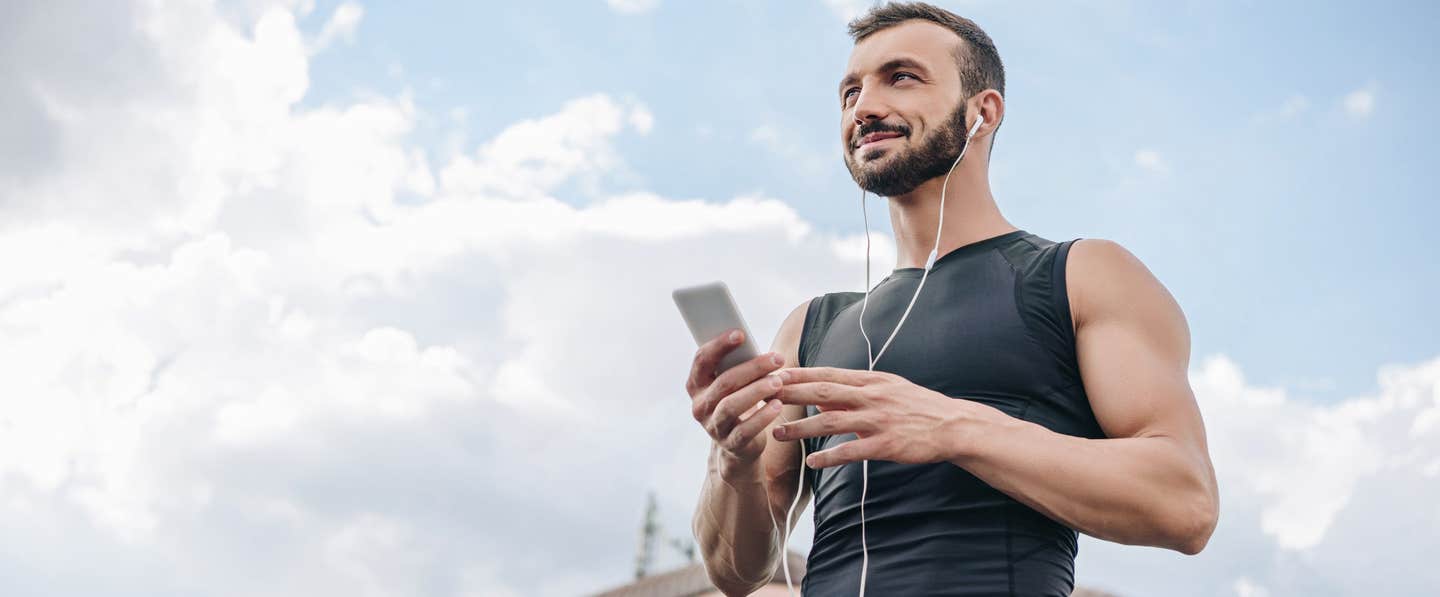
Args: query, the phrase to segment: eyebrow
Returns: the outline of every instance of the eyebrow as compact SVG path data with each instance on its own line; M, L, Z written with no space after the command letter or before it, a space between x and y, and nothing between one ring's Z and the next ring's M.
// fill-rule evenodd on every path
M881 72L888 72L902 68L906 68L920 71L928 76L928 69L915 59L907 57L900 57L887 60L878 70ZM846 75L841 81L836 92L843 94L846 88L850 85L859 81L860 77L859 73L851 72Z

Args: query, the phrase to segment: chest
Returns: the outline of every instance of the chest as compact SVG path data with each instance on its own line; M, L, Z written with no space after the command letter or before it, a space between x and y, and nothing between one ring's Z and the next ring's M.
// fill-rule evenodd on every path
M920 283L919 277L893 277L876 286L863 308L864 331L869 338L868 354L880 354L874 370L894 373L942 394L985 402L1017 417L1030 399L1069 383L1023 320L1017 305L1015 275L1011 269L987 261L942 269L933 270L889 346L885 346ZM866 370L868 362L866 336L861 334L862 302L858 301L835 315L810 365Z

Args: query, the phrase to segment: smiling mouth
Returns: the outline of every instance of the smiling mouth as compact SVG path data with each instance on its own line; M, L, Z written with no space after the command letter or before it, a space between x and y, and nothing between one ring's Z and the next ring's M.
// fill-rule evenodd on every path
M857 150L879 143L889 140L901 138L902 135L895 133L876 133L874 138L867 141L862 141L856 148Z

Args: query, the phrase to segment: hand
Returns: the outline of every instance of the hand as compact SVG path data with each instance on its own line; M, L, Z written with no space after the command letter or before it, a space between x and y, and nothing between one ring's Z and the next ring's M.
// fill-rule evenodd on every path
M781 382L768 374L783 365L784 357L776 353L766 353L732 367L717 376L715 370L721 359L743 341L743 332L735 329L732 334L723 334L708 341L697 350L693 360L690 375L686 382L686 389L692 399L692 415L701 424L731 463L752 463L758 460L766 443L766 437L762 432L781 411L780 401L771 400L762 404L761 400L771 397Z
M913 383L896 374L829 367L789 368L778 373L785 383L776 396L784 404L813 405L821 410L820 414L778 426L772 432L777 440L789 440L855 432L858 439L807 455L805 463L815 469L864 460L884 460L903 463L925 463L951 460L955 456L962 423L979 417L1006 416L999 410L973 401L953 398Z

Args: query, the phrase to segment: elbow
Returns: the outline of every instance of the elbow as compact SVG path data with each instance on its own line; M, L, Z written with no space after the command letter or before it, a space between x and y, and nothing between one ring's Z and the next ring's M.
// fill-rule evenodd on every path
M713 575L710 575L711 584L724 595L728 597L746 597L760 590L767 583L752 584L754 583L732 583L719 578Z
M1185 511L1178 523L1179 530L1172 545L1173 549L1185 555L1197 555L1206 547L1218 523L1218 498L1212 493L1208 493L1193 502L1192 506Z
M720 567L708 560L703 560L707 577L711 584L723 594L729 597L744 597L752 594L768 584L773 574L767 575L761 580L746 580L734 574L725 574Z
M1205 547L1208 543L1209 537L1209 533L1193 533L1186 540L1175 547L1176 551L1188 556L1197 555L1202 552Z

